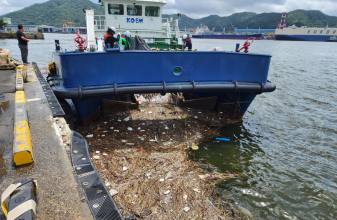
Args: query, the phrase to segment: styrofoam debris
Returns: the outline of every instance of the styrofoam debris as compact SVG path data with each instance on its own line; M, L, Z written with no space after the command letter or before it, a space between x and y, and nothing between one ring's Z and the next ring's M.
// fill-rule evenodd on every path
M121 131L117 130L114 130L114 132L119 133Z
M195 144L192 144L191 149L195 151L199 150L199 146Z
M95 136L92 134L90 134L85 137L87 138L93 138Z
M122 169L124 172L128 170L128 167L124 166L123 167Z
M170 194L170 190L168 190L163 193L165 195L166 195Z
M104 122L104 124L108 124L108 122Z
M111 189L109 192L112 197L118 194L118 191L114 189Z
M99 154L100 154L100 151L97 151L94 153Z
M121 140L122 143L127 143L127 140Z
M199 193L201 192L198 188L194 188L193 191Z
M100 156L96 155L92 157L96 160L99 160L100 158Z
M110 127L110 130L114 130L114 127Z
M108 154L107 153L103 153L103 156L108 156Z
M130 121L130 117L128 117L123 120L126 122Z
M136 144L132 143L127 143L128 146L134 146Z
M189 212L190 210L190 208L189 207L185 207L183 210L185 211L183 212Z
M164 178L159 178L161 179L158 181L163 182L166 180Z
M154 112L150 111L149 110L148 114L152 114Z
M173 177L172 172L168 172L165 177L165 180L171 179Z
M199 175L199 178L202 180L204 180L208 178L210 176L206 174L207 175Z
M129 131L133 131L133 128L132 127L128 127L127 130Z
M152 173L148 172L150 173L146 173L145 175L149 180L151 177Z
M107 181L106 180L105 185L106 187L110 187L111 185L111 183Z
M184 200L187 200L188 197L187 194L184 194L183 197Z

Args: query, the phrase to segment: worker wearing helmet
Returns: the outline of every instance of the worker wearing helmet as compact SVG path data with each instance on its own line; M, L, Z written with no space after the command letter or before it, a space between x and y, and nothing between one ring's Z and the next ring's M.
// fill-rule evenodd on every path
M131 33L128 31L126 31L119 39L119 45L122 51L123 50L129 50L130 48L131 37Z
M183 37L183 49L184 51L187 47L190 52L192 49L192 40L190 36L191 35L184 34Z
M114 35L116 34L116 28L114 27L109 27L105 35L104 36L104 40L106 48L113 48L115 45L119 40L118 36Z

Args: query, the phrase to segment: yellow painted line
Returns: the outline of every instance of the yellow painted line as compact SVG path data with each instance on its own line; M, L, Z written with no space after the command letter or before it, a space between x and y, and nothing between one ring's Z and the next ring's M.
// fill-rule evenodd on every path
M16 67L16 70L22 70L26 67L24 65L20 65Z
M15 103L18 104L22 104L26 103L26 99L25 92L23 91L17 91L15 97Z
M26 97L24 91L17 91L15 97L15 113L14 134L13 157L14 164L17 166L27 165L33 163L33 148L31 138L31 134L28 119L26 107Z
M20 166L33 163L33 155L31 137L30 129L28 123L28 121L20 121L15 123L15 139L13 153L13 159L14 163L16 166Z

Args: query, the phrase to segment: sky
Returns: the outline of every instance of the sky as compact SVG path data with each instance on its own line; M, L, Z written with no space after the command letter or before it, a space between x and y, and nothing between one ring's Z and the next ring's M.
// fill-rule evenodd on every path
M165 8L164 13L183 13L195 18L206 16L212 14L216 14L222 16L229 15L236 12L248 11L260 13L261 12L279 12L290 11L296 9L301 9L320 10L327 14L337 16L337 0L166 0L168 4ZM48 0L0 0L0 15L21 9L35 3L40 3ZM98 0L91 0L94 2L98 2Z

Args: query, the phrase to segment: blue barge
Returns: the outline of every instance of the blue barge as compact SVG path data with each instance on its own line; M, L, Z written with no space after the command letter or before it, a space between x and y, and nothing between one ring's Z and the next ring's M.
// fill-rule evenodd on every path
M53 88L55 95L61 99L71 99L75 105L80 118L85 119L98 112L101 108L103 99L113 99L126 94L161 93L182 93L187 100L194 100L215 96L216 100L211 109L223 112L231 119L241 119L256 95L266 92L273 92L276 87L267 80L271 56L267 55L234 53L230 52L220 52L216 51L208 52L158 51L125 51L113 50L104 52L60 52L56 54L56 61L58 81Z

